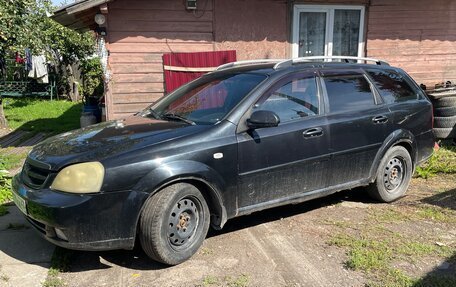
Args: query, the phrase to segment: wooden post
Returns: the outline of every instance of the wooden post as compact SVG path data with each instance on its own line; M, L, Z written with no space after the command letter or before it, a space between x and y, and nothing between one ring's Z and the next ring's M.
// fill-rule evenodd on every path
M8 126L6 118L4 114L3 105L3 101L1 97L0 99L0 127L3 128L8 128Z

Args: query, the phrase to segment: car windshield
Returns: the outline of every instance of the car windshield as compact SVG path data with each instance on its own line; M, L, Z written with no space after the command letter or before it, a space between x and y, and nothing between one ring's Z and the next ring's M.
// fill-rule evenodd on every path
M168 95L164 97L156 103L152 105L142 112L142 116L152 116L159 119L181 121L191 124L214 124L218 122L226 116L248 93L262 82L266 77L265 75L249 73L241 73L239 74L232 74L215 77L203 77L182 87Z

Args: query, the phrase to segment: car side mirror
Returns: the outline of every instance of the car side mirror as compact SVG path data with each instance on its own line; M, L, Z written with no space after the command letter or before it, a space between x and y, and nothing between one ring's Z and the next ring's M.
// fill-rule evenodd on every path
M280 123L280 119L278 115L271 111L263 110L259 110L252 113L249 119L247 119L247 125L250 129L254 129L272 127L276 127Z

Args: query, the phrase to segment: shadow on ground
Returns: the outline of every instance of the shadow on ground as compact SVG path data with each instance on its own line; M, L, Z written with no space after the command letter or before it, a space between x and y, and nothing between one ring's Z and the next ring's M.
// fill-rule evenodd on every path
M82 110L82 104L78 104L73 106L66 110L63 114L56 118L42 118L26 122L12 132L0 137L0 148L12 147L32 146L43 140L47 137L56 134L79 128L80 126L79 118ZM26 106L26 103L20 102L13 102L10 107L21 107ZM11 120L15 118L12 116L7 118Z
M413 287L444 287L455 286L456 280L456 251L452 256L431 271L413 285Z
M317 209L325 207L345 201L349 201L367 203L375 203L368 196L364 188L355 188L357 189L343 191L326 197L305 202L300 204L283 206L232 219L228 221L222 230L216 230L210 229L207 238L215 237L258 225L279 220ZM125 268L137 270L157 270L167 268L167 266L153 261L142 251L139 242L136 242L135 249L131 251L121 250L117 251L95 252L69 251L70 261L70 265L67 272L76 272L110 268L109 264L114 264Z
M451 190L436 194L430 197L424 198L426 199L421 200L421 202L437 206L454 210L456 210L456 189Z
M8 213L0 217L0 264L2 268L18 266L18 264L26 263L43 267L49 267L50 260L54 249L54 246L39 236L33 228L27 221L19 209L11 203L12 204L2 204L8 208Z

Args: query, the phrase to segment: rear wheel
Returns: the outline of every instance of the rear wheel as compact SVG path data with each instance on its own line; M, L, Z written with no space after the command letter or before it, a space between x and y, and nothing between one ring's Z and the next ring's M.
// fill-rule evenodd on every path
M409 153L403 146L395 146L387 151L380 163L377 173L375 182L368 187L369 194L375 199L384 202L392 202L402 197L405 193L408 187L412 174L413 167L412 166L412 161Z
M170 265L176 265L185 261L195 254L204 241L209 227L210 219L209 209L205 200L201 193L195 186L185 183L178 183L165 188L154 195L147 200L143 209L140 220L140 231L139 235L142 248L149 257L157 261Z

